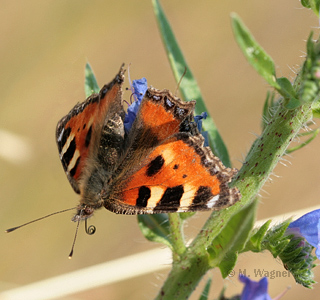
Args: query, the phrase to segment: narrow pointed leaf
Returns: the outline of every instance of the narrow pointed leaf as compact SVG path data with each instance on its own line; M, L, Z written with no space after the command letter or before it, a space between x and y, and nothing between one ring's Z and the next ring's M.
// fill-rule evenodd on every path
M244 249L243 248L242 252L250 251L257 252L261 252L262 246L262 242L267 232L269 227L272 220L268 220L268 221L264 223L261 227L256 230L256 232L253 232L252 236L250 238L247 242Z
M91 67L89 63L86 63L85 70L85 91L86 97L88 97L94 93L98 93L100 90L95 76Z
M175 37L171 27L158 0L154 0L152 1L161 36L164 44L171 67L175 78L178 83L182 77L182 79L179 88L183 98L187 101L193 100L197 101L195 112L198 115L205 111L209 113L203 99L198 85L186 61ZM210 139L209 143L213 151L222 161L226 166L230 167L231 165L227 149L212 118L209 115L203 123L204 130L209 132Z
M263 116L262 118L261 125L263 131L271 118L272 116L272 112L275 105L277 105L275 102L274 97L275 99L275 91L268 91L267 94L263 109L262 116Z
M246 242L254 224L255 215L257 200L252 203L239 212L232 217L228 223L220 233L214 240L210 247L208 247L208 251L210 258L210 265L213 267L218 266L224 279L234 267L238 256L238 252L239 252L243 249Z
M296 146L286 150L285 154L289 154L302 148L307 145L312 141L315 139L318 134L320 130L318 129L315 130L309 133L313 135L307 140L303 142Z
M200 300L208 300L210 288L211 286L212 280L210 277L207 281L207 282L203 291L199 299Z
M232 26L235 38L238 44L245 56L249 62L264 79L272 86L277 89L281 88L280 87L276 80L275 69L274 63L272 59L257 42L251 34L248 29L241 20L236 14L232 14Z

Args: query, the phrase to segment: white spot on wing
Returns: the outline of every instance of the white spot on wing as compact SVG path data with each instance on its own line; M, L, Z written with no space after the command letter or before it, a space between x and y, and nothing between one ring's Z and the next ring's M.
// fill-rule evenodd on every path
M213 197L208 201L208 203L206 204L208 208L212 209L212 208L218 200L219 199L219 195L217 195Z
M62 129L57 140L59 142L61 142L62 137L64 132L64 128L62 128Z
M195 188L190 184L186 183L184 186L184 192L180 201L180 205L185 209L191 206L197 190L197 188Z
M161 154L164 159L165 163L165 165L167 165L171 163L175 157L175 153L170 149L168 147L168 149L163 150Z
M152 186L151 188L150 186L151 194L151 195L148 201L147 207L155 207L159 201L162 197L166 189L165 187L157 186Z
M71 161L70 162L68 166L68 171L70 172L73 168L75 165L77 160L80 155L80 154L79 150L76 150L73 156Z
M72 140L74 139L74 134L71 134L68 138L65 144L64 144L60 154L60 159L62 158L65 153L68 149Z

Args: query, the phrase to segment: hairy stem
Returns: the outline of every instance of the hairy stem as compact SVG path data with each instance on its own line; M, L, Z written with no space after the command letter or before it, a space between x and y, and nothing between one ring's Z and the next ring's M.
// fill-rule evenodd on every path
M311 104L306 104L294 109L288 111L285 107L281 102L268 123L260 137L255 140L245 160L241 169L231 185L238 187L242 195L242 200L230 208L217 212L213 212L200 232L182 257L180 261L176 261L165 283L156 299L187 299L202 277L209 269L208 257L205 249L209 246L225 225L231 216L252 202L259 191L266 181L281 158L289 144L304 125L312 118Z
M182 228L182 222L179 214L174 213L172 214L168 214L169 218L170 226L170 238L173 248L173 261L177 261L180 260L180 256L186 251L186 247L184 242Z

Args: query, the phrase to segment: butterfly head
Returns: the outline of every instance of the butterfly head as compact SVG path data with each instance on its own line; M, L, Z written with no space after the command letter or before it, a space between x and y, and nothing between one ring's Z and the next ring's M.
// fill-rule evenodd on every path
M73 222L77 222L83 220L85 220L89 218L94 215L93 214L95 209L92 207L88 205L85 205L81 204L77 207L77 211L76 213L73 217L72 220Z

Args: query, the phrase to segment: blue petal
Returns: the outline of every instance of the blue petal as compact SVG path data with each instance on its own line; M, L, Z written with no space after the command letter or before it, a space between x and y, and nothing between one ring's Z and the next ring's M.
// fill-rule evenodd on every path
M243 300L271 300L271 298L268 293L268 280L266 277L262 278L259 282L253 281L247 277L241 274L239 276L239 280L245 284L245 286L242 292L240 299Z
M143 77L143 78L137 80L133 80L132 84L133 94L135 98L135 102L136 101L142 102L141 101L148 87L146 78Z
M305 238L309 244L316 248L316 254L319 260L320 258L320 242L319 244L320 236L320 209L313 211L306 214L290 224L288 227L287 232L288 234L292 234Z
M134 121L138 112L141 102L142 99L148 87L146 78L142 78L137 80L133 80L131 88L132 93L134 98L134 102L128 107L126 115L125 114L124 125L125 131L128 133L131 128Z
M206 131L202 131L202 120L207 118L207 112L202 112L201 115L194 116L194 120L197 126L199 132L201 133L205 140L204 142L204 146L209 146L209 139L208 132Z
M197 125L197 127L200 133L202 130L202 121L204 118L205 120L207 116L207 112L202 112L201 115L194 116L194 120Z
M318 244L317 244L315 253L318 259L320 259L320 242L319 244L320 238L320 220L319 220L317 225L318 233Z

